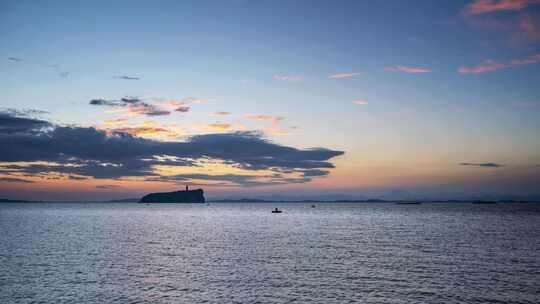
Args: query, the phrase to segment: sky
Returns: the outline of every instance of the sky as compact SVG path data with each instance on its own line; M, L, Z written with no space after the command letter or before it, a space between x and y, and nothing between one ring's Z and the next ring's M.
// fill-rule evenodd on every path
M330 193L372 197L398 192L433 198L446 198L486 194L501 195L540 195L540 84L540 0L409 1L99 1L0 1L0 197L53 200L89 200L134 197L153 191L171 191L189 185L203 188L210 197L269 195L273 193L303 195Z

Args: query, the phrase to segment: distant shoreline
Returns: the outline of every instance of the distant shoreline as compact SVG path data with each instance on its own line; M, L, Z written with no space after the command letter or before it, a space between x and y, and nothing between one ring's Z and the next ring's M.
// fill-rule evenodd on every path
M488 203L502 204L515 203L540 203L540 201L532 200L524 201L526 200L492 200L488 201L470 200L383 200L379 199L357 200L275 200L253 199L243 198L245 199L230 199L208 200L207 203L353 203L366 204L389 203L402 203L406 204L411 203L466 203L474 204L473 203L479 204ZM52 200L51 201L43 200L38 201L18 199L0 199L0 203L138 203L139 199L131 198L127 199L105 200L56 201ZM162 204L160 203L150 203L153 204Z

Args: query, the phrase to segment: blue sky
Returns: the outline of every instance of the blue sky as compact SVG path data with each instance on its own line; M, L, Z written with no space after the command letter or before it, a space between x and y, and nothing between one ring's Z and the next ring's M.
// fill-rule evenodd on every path
M345 152L329 161L337 167L326 175L306 182L284 187L286 191L309 192L314 188L359 193L367 189L404 188L418 192L437 186L428 181L430 176L443 179L448 191L485 192L492 188L485 180L494 174L505 178L538 176L534 169L540 162L539 121L540 97L539 82L540 5L534 1L379 1L374 3L354 1L199 1L192 2L104 1L77 3L67 1L1 1L0 6L0 98L3 109L37 109L49 112L41 117L56 124L103 128L107 120L124 119L124 126L150 125L184 130L175 140L184 140L190 136L215 132L209 125L221 125L220 133L259 130L271 141L299 149L322 147ZM137 97L145 102L159 104L171 100L186 104L189 112L153 117L138 115L125 117L114 109L89 105L91 99L117 100L126 96ZM502 164L498 168L461 166L461 162ZM463 186L471 176L484 186L471 190ZM535 192L529 187L508 187L507 192ZM409 183L411 179L427 180L419 185ZM211 116L212 112L227 112L231 115ZM234 191L256 191L239 186ZM234 190L215 188L217 194ZM134 80L121 79L121 75L138 78ZM20 187L36 187L37 181ZM128 181L120 186L130 190ZM13 181L5 187L18 186Z

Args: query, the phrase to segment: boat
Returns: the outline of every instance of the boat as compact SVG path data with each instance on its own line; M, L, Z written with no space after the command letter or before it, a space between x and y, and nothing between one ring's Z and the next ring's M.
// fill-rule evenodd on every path
M316 205L311 205L311 208L316 208Z
M282 213L282 210L280 210L276 207L275 209L270 212L274 213Z

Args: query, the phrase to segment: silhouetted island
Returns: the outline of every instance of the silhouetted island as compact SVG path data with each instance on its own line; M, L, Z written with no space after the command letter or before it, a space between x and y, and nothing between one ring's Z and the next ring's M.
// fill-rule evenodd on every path
M141 203L205 203L205 200L202 189L190 190L187 185L185 191L180 191L157 193L151 193L142 197L139 201Z

